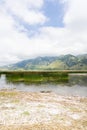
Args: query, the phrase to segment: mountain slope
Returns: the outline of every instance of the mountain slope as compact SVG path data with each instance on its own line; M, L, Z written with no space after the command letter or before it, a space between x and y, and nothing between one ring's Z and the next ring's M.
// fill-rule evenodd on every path
M83 55L80 55L76 56L68 54L69 55L64 55L56 57L38 57L34 59L25 60L21 62L15 63L17 64L10 65L7 67L8 66L4 67L9 70L87 70L87 54Z

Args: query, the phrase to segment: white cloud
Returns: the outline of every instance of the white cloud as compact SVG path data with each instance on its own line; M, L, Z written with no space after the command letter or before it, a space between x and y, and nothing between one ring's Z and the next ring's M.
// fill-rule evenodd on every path
M87 51L87 35L86 37L87 31L87 0L79 0L81 1L77 0L67 0L68 2L68 8L66 13L64 17L64 21L66 29L69 31L70 31L71 35L71 37L75 40L74 43L74 44L79 46L77 46L79 51L80 52L86 53Z
M15 16L31 25L34 24L43 24L47 19L45 15L44 16L43 12L40 11L40 9L43 5L43 0L35 0L37 1L31 0L14 0L16 1L9 0L5 0L5 3L4 1L3 6L8 13L10 13Z
M75 29L75 31L78 30L76 31L80 30L80 31L84 29L87 29L87 0L79 0L81 1L77 0L68 0L68 8L64 18L64 22L68 28Z
M66 12L65 10L64 21L65 27L61 28L57 27L48 27L42 26L44 27L39 27L39 28L38 32L36 29L35 35L31 36L33 37L28 36L27 32L23 32L19 32L18 28L22 28L25 31L27 30L19 24L14 18L13 15L15 16L22 21L30 25L40 25L45 23L49 18L46 17L42 11L42 8L44 4L44 0L14 0L16 1L8 0L4 0L4 3L1 3L0 8L0 65L2 65L16 62L21 60L27 58L35 57L41 55L57 55L70 53L75 54L83 53L87 53L87 35L86 37L87 31L87 1L85 0L62 0L67 6L68 4ZM28 33L32 32L28 29Z

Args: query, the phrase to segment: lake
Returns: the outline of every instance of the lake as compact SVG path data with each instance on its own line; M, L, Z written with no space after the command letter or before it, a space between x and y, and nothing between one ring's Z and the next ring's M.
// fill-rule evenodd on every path
M87 96L87 73L71 73L67 75L63 74L59 75L55 74L54 77L54 81L52 76L51 73L48 75L46 74L44 75L41 73L40 77L38 79L38 76L34 74L36 80L32 80L35 78L29 75L26 75L28 76L21 74L20 77L17 73L17 75L11 74L13 75L9 74L1 74L0 79L0 89L15 89L19 91L37 92L54 92L58 94L64 95L83 96ZM26 82L24 82L24 79L26 79ZM47 78L46 76L47 75ZM25 77L27 78L24 78ZM33 82L30 82L31 81Z

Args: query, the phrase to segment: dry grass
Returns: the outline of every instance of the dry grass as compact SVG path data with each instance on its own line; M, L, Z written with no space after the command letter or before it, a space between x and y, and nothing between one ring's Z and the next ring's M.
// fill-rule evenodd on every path
M0 91L0 97L13 97L17 96L17 92L11 91Z
M10 91L6 90L4 91L0 91L0 130L87 130L87 98L85 97L72 97L57 95L54 93L32 93L24 92Z
M81 125L78 125L78 122L74 122L76 123L73 123L70 127L66 126L56 123L50 123L46 124L48 123L43 123L39 124L38 122L38 124L28 125L20 125L22 126L18 125L6 126L0 126L0 130L87 130L87 127L83 126L85 125L83 123L81 127ZM87 123L85 124L87 125Z
M6 126L0 127L0 130L13 130L11 129L16 130L67 130L67 127L64 127L59 124L54 124L56 123L52 124L54 123L51 123L47 124L39 124L29 125L15 126L17 125L11 126ZM68 130L70 130L69 128Z

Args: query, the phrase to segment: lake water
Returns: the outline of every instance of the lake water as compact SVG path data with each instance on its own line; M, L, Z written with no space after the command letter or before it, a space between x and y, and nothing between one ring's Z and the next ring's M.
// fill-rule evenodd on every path
M6 75L2 74L1 73L0 80L0 89L15 89L19 91L23 91L34 92L54 92L58 94L64 95L68 95L81 96L87 96L87 72L86 74L82 74L78 73L79 74L69 74L69 79L68 83L63 83L51 84L53 83L40 84L36 85L38 84L25 84L21 82L17 83L19 84L15 83L15 84L11 82L7 82L6 77Z

